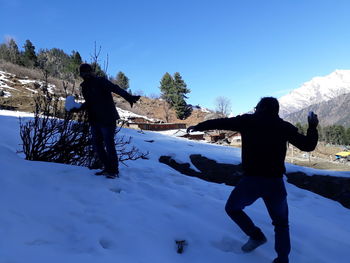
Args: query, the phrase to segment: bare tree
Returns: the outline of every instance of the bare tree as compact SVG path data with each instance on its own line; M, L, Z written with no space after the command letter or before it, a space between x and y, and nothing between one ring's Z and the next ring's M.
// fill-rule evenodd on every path
M164 117L166 122L169 123L170 120L171 106L168 102L164 100L163 103L163 107Z
M91 60L91 64L96 65L99 63L99 58L101 51L102 47L101 49L101 46L99 46L98 50L96 46L96 40L94 43L94 53L92 54L90 54Z
M225 117L226 117L230 114L231 110L231 102L229 98L222 96L220 96L216 98L215 101L216 112L220 114Z
M97 49L96 42L95 40L94 45L94 50L93 54L90 54L91 60L91 65L96 75L103 77L108 78L107 73L109 61L109 57L107 53L106 60L103 61L103 68L101 67L99 58L101 53L102 48L100 45Z

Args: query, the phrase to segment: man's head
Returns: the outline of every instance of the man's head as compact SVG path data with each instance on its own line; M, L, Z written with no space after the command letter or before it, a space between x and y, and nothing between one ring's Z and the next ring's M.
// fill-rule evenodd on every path
M93 74L93 70L90 64L84 63L82 64L81 64L79 68L79 72L80 76L84 79L91 77Z
M255 110L256 113L260 114L264 114L272 116L278 116L279 110L279 103L277 99L273 97L263 97L259 102L256 107Z

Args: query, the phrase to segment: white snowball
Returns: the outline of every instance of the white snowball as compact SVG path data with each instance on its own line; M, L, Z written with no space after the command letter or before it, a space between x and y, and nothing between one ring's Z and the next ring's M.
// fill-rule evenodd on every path
M65 109L68 111L69 111L75 108L79 109L82 105L83 104L75 102L75 100L74 96L68 96L66 99L65 105Z

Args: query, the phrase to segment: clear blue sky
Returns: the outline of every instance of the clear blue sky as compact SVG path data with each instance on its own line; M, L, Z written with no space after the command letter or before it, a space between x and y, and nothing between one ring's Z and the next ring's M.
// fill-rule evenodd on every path
M21 48L26 39L30 39L37 49L58 47L69 53L73 50L79 51L83 58L89 62L95 43L102 46L102 60L109 56L108 74L115 76L118 71L123 71L130 79L131 90L143 90L145 94L159 93L159 82L164 73L180 72L191 91L188 102L192 104L213 108L215 97L224 96L231 100L234 115L251 110L262 96L282 96L314 77L328 74L337 69L350 69L350 1L346 0L194 0L114 0L84 1L0 0L0 36L3 43L6 37L13 37Z

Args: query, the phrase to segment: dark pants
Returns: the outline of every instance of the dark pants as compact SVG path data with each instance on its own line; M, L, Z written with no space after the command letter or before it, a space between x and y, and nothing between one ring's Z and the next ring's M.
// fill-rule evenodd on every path
M98 157L103 164L106 171L114 173L118 172L118 159L115 147L115 143L114 139L115 131L116 126L111 126L91 125L92 141L93 147L95 152L97 153Z
M265 204L274 226L275 236L275 249L278 255L278 258L288 263L288 257L291 248L290 243L289 231L287 195L283 180L282 178L273 178L245 176L233 190L227 202L225 209L227 213L231 218L242 230L245 234L254 239L258 239L262 234L261 230L257 227L254 224L247 214L243 210L245 207L250 205L255 202L258 198L262 198Z

